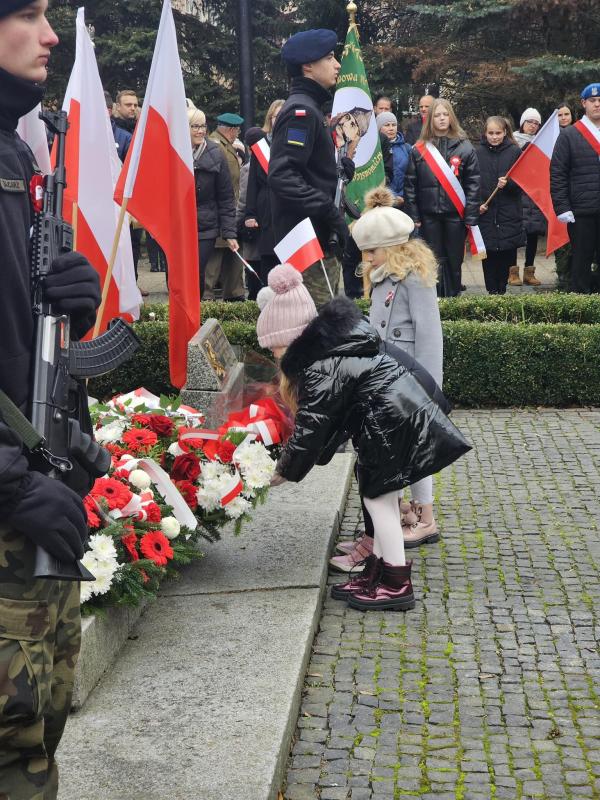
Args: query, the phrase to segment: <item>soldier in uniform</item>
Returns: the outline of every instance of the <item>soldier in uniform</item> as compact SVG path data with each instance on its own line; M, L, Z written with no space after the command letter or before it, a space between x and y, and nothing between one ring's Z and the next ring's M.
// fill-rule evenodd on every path
M282 57L291 78L291 88L289 96L277 117L271 147L268 180L271 197L275 241L279 242L303 219L310 217L325 255L324 262L333 291L337 295L340 275L340 264L336 256L342 252L349 233L343 215L336 207L334 201L337 183L337 169L334 143L331 132L325 121L322 108L331 98L330 90L335 86L340 66L334 55L337 38L335 31L321 29L301 32L293 35L282 47ZM331 298L320 262L310 266L303 274L305 284L318 308ZM338 245L333 245L335 233Z
M88 526L81 497L63 484L32 468L18 435L4 422L0 411L0 800L56 800L58 780L54 756L69 712L74 671L80 642L79 583L32 578L36 543L66 563L81 557ZM37 169L32 153L16 134L17 121L43 99L47 60L58 40L46 17L47 0L0 0L0 281L0 339L3 348L0 363L0 389L24 412L28 409L34 324L31 303L29 252L33 211L29 184ZM70 314L73 336L82 335L93 323L100 300L99 278L87 260L75 252L57 257L46 281L45 295L59 313Z

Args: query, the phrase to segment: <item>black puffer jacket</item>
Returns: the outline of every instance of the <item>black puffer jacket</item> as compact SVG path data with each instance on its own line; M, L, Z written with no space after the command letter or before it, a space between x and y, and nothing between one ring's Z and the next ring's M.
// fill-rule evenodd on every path
M303 77L292 78L290 95L277 116L271 146L268 181L271 198L272 218L275 241L279 241L306 217L310 217L322 247L326 251L332 227L331 223L341 218L334 204L337 181L337 170L334 144L329 129L326 125L321 108L324 103L331 100L330 93L313 80Z
M525 245L525 233L523 225L521 190L519 186L509 179L505 188L497 192L490 204L487 212L479 216L479 224L487 252L510 250ZM505 139L497 146L491 146L484 137L481 143L475 147L480 169L482 203L486 200L496 188L500 177L504 176L522 153L517 145Z
M416 222L420 222L422 215L443 215L459 218L458 212L445 191L417 149L413 147L411 151L407 170L404 181L404 195L405 203L403 210ZM468 140L443 137L432 142L449 165L451 158L456 157L460 159L458 178L465 193L466 203L464 222L468 225L478 225L479 209L481 201L479 166L474 148Z
M343 296L328 303L287 350L281 362L281 370L298 389L298 408L294 430L279 459L277 471L290 481L301 481L316 463L327 463L339 443L350 435L358 452L359 489L364 496L373 497L396 490L434 473L451 463L470 448L460 433L429 396L419 381L403 366L380 350L379 336L362 315L354 303Z
M570 210L576 217L597 214L600 210L600 160L597 153L573 125L562 129L554 147L551 163L551 194L555 213L558 215Z
M220 145L212 140L206 140L206 147L200 156L194 160L194 172L196 191L198 230L199 239L213 239L219 237L235 239L237 235L235 213L235 201L231 178L225 155Z

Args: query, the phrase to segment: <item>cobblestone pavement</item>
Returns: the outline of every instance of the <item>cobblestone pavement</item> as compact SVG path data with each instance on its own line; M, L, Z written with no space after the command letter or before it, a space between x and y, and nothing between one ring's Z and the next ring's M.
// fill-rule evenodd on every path
M416 609L409 612L359 612L327 597L305 683L303 699L287 775L286 800L389 800L417 797L427 800L491 800L600 798L600 639L599 524L600 411L456 411L452 417L474 445L474 450L436 478L436 498L442 541L412 551ZM349 497L342 529L353 532L359 525L359 504L355 486Z

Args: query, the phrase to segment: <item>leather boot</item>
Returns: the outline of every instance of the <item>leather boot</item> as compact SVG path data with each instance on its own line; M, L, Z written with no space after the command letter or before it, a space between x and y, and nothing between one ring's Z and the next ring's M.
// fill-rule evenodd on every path
M344 583L331 586L331 597L335 599L346 600L352 593L361 589L365 589L373 583L377 578L381 568L380 559L372 553L366 560L364 564L364 569L361 574L354 576Z
M415 524L418 520L418 516L413 502L409 502L401 500L400 502L401 522L402 526Z
M524 270L523 284L530 286L540 286L541 282L535 276L535 269L534 265L529 267L525 267Z
M392 566L382 560L381 578L371 585L354 592L348 596L348 603L351 608L366 611L371 609L384 610L408 610L415 607L415 602L411 578L412 561L407 562L405 566Z
M523 282L520 278L519 271L519 266L511 266L509 272L508 284L511 286L521 286Z
M363 540L367 536L363 530L358 537L354 539L351 539L340 542L336 545L336 551L344 555L348 554L356 548Z
M357 546L345 555L334 556L330 558L329 563L332 568L342 572L362 572L364 568L364 562L372 552L373 548L373 538L365 536L357 543Z
M416 506L416 510L418 517L416 523L402 526L405 549L411 549L427 543L433 543L439 541L439 534L437 524L433 515L433 509L432 504L425 506Z

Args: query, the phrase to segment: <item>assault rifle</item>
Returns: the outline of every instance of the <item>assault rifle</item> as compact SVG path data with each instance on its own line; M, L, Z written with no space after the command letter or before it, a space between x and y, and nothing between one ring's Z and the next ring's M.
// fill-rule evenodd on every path
M93 436L81 430L76 401L78 385L75 379L101 376L127 361L139 347L139 340L131 328L119 318L103 335L86 342L70 342L70 317L53 312L52 305L43 299L43 282L57 256L72 250L73 234L71 226L62 219L64 189L66 185L65 168L65 140L68 124L66 111L55 113L41 113L41 117L56 137L56 168L45 180L42 210L36 214L33 231L31 262L31 278L35 332L33 386L31 394L30 422L39 438L37 445L29 448L36 455L41 456L51 467L50 476L69 484L69 478L73 474L74 462L92 478L102 477L109 470L111 454L95 442ZM68 580L94 580L94 576L79 562L64 565L38 546L34 573L35 577Z

